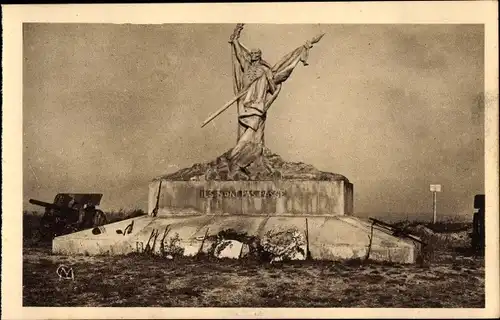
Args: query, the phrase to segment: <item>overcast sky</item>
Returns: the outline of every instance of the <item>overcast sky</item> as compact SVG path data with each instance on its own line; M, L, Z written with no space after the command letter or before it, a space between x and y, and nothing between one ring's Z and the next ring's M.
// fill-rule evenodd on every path
M279 97L270 109L266 126L266 144L286 160L307 162L321 170L344 174L355 186L355 212L385 212L428 213L432 211L431 183L442 183L443 191L438 197L439 212L444 215L471 215L473 195L484 192L484 109L480 98L484 89L484 31L480 25L246 25L240 40L247 46L262 48L264 60L274 64L282 56L321 32L327 33L311 51L307 67L300 65L285 84ZM27 203L29 197L51 202L57 192L103 192L102 209L147 208L148 182L155 177L196 163L209 161L233 147L236 139L236 114L234 106L205 128L199 128L206 117L232 98L230 46L227 41L234 28L233 24L137 25L87 24L24 24L23 176L25 209L35 209Z

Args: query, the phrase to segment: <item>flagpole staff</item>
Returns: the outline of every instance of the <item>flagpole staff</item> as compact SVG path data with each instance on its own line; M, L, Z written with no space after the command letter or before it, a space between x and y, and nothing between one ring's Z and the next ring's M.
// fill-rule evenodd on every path
M245 95L248 91L248 89L245 90L241 92L228 102L222 107L211 115L205 120L201 126L202 128L211 121L227 109L234 103L239 99Z

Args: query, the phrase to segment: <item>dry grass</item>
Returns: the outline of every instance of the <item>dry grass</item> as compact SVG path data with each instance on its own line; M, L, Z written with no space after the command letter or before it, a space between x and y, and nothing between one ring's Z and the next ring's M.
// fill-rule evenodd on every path
M142 306L181 307L387 307L428 308L436 307L453 308L484 308L484 258L470 255L464 248L437 244L433 246L433 259L426 264L404 265L358 261L330 262L309 261L285 263L265 264L249 260L218 260L206 258L180 258L173 260L156 257L137 255L108 257L62 256L50 254L50 247L31 246L28 240L25 244L23 259L23 302L25 306L117 306L138 307ZM62 264L74 268L75 280L60 280L55 271Z
M372 263L367 264L355 263L298 262L283 264L259 264L251 261L235 260L214 261L210 259L199 261L187 257L176 260L133 255L122 257L68 257L51 255L46 248L34 248L25 250L23 277L23 301L25 306L118 306L235 307L462 307L484 307L484 265L481 260L456 256L449 256L428 268L421 268L415 265L392 265ZM76 280L60 280L56 274L56 269L61 263L74 269Z

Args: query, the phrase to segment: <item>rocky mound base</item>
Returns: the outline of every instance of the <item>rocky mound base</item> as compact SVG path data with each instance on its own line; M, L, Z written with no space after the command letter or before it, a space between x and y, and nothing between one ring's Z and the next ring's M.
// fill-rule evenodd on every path
M154 180L163 179L174 181L193 181L214 180L225 181L248 180L252 181L273 180L307 180L334 181L343 180L348 182L347 178L340 174L321 171L311 165L300 162L288 162L284 160L278 155L265 148L263 154L261 161L257 161L247 168L249 174L239 174L232 176L229 173L229 164L228 157L231 151L231 149L210 162L193 164L191 167L182 169L176 172L159 177Z

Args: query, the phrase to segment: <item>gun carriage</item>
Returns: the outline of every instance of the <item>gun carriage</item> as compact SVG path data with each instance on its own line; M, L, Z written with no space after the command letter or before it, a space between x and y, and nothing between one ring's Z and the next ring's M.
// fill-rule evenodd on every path
M57 236L95 227L103 225L107 223L107 219L104 212L96 208L100 203L103 194L78 194L60 193L55 196L53 203L46 202L33 199L28 200L30 203L38 206L44 207L45 211L42 217L39 228L40 240L51 240Z

